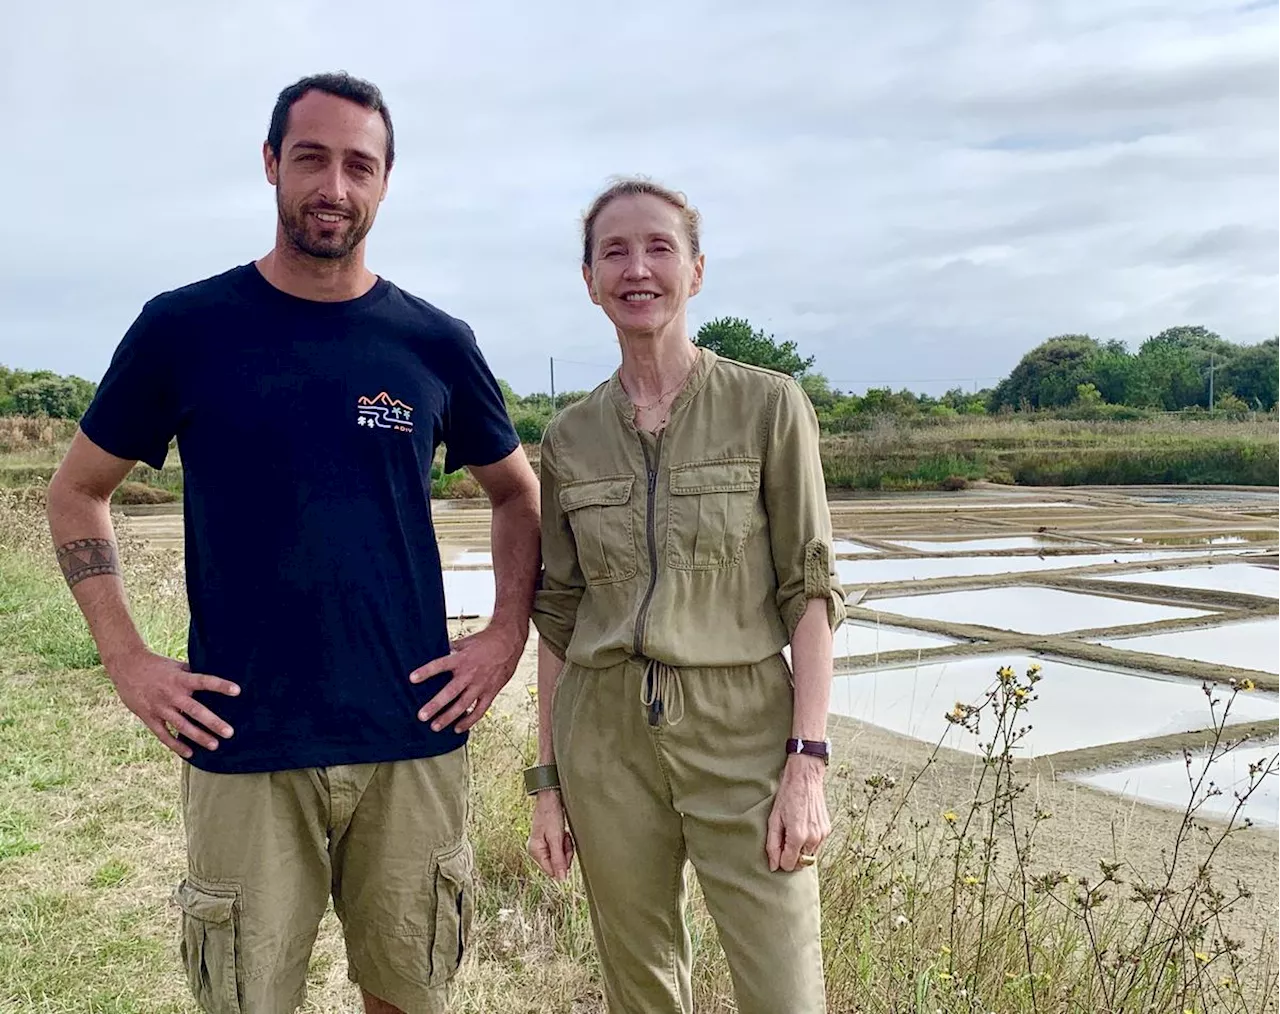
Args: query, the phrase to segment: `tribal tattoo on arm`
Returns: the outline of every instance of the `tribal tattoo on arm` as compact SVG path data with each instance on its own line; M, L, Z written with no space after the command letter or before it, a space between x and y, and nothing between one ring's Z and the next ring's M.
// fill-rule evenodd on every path
M56 555L68 587L73 587L86 578L102 575L121 575L116 545L112 539L86 538L73 541L58 548Z

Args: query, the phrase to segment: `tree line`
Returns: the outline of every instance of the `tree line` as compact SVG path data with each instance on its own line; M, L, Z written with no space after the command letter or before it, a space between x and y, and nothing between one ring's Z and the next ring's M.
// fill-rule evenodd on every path
M989 394L989 411L1063 408L1072 405L1112 405L1172 412L1197 407L1219 411L1270 411L1276 408L1278 380L1277 338L1254 345L1239 345L1197 325L1170 328L1144 341L1135 355L1120 341L1101 342L1086 335L1065 335L1050 339L1026 354L1012 372Z
M824 374L814 369L815 357L802 355L794 341L778 339L741 318L722 317L702 325L694 342L724 356L788 374L798 381L812 402L825 432L859 430L879 415L936 420L993 414L1048 412L1077 419L1138 419L1152 412L1201 410L1234 417L1257 411L1270 412L1277 408L1278 357L1276 337L1256 345L1235 344L1200 326L1173 327L1145 340L1135 354L1119 341L1102 342L1085 334L1052 337L1025 354L1012 372L995 387L970 392L957 387L939 396L874 387L860 395L835 389ZM554 399L544 392L522 397L503 383L509 411L523 440L535 443L554 411L584 396L587 392L569 392Z
M8 368L0 364L0 416L18 416L79 419L87 409L96 390L96 384L76 376L61 376L50 370L28 371Z
M795 341L778 339L739 317L722 317L702 325L694 342L726 357L782 372L797 379L814 405L824 430L838 432L862 428L877 415L932 419L1004 413L1052 412L1078 418L1138 418L1152 411L1206 411L1233 416L1276 410L1279 372L1276 337L1255 345L1236 344L1201 326L1175 326L1147 339L1134 353L1121 341L1101 341L1087 335L1063 335L1048 339L1025 354L1009 375L993 388L969 392L956 388L938 396L873 387L860 395L834 389L824 374L814 369L815 357L802 355ZM79 419L91 400L97 385L81 378L42 371L13 370L0 365L0 414ZM585 396L587 391L519 396L507 382L499 380L510 416L524 442L537 442L554 412Z

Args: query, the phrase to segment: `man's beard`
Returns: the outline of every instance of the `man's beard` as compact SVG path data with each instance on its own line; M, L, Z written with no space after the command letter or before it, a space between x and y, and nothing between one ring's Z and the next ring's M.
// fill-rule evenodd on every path
M301 209L292 209L285 205L277 188L277 204L279 220L290 244L306 255L325 260L340 260L348 258L369 232L369 222L352 216L347 218L346 223L348 227L343 233L324 238L315 238L309 235L308 220L311 212L329 210L322 207L305 207Z

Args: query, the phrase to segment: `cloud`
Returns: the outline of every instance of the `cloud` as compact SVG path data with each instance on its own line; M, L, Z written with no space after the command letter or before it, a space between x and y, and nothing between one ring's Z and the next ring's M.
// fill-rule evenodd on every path
M342 67L377 81L396 117L399 160L370 244L371 267L473 324L494 369L522 392L545 387L549 357L558 357L557 386L590 387L617 361L612 329L586 298L578 270L578 217L609 174L643 171L685 190L704 215L708 286L690 307L692 326L719 314L739 315L799 343L826 375L850 388L881 381L938 391L960 376L981 383L1006 373L1025 350L1048 335L1079 331L1134 342L1171 324L1201 323L1237 340L1260 341L1277 331L1277 7L1206 0L1066 0L856 5L839 0L654 2L624 11L578 2L367 5L288 0L261 7L244 0L195 7L144 0L109 7L74 0L19 8L0 46L0 104L16 154L0 163L8 240L0 251L0 362L99 377L128 322L150 295L259 256L272 242L274 207L258 153L277 90L305 72Z

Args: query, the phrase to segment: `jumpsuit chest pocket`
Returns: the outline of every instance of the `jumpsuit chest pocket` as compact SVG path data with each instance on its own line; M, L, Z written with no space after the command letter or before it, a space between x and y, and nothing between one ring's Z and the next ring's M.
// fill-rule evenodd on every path
M559 491L559 504L569 520L576 544L579 565L588 585L602 585L631 579L637 574L637 554L631 501L635 478L632 474L571 482L562 486Z
M667 549L667 564L676 570L712 570L733 567L741 560L758 506L761 465L757 458L732 458L671 466L669 482Z

